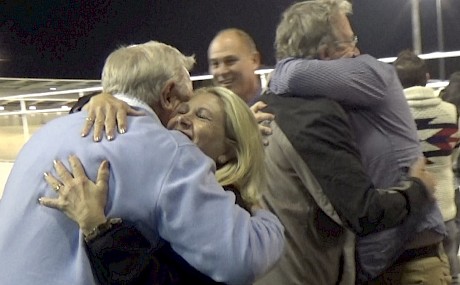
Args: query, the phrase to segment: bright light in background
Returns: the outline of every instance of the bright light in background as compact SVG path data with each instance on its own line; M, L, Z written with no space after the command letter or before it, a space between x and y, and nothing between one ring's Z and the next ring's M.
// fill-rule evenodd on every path
M421 58L426 60L429 59L436 59L445 58L456 57L460 57L460 51L450 51L446 52L436 52L424 54L417 55ZM386 58L381 58L379 59L380 61L390 63L396 60L397 57L388 57Z
M29 106L29 108L27 109L32 110L36 110L37 109L36 106Z
M5 109L5 107L4 106L0 106L0 111L6 110Z
M50 91L54 91L58 89L55 87L50 87L49 89Z
M69 106L63 105L65 106L61 106L61 109L66 110L70 110L71 108Z

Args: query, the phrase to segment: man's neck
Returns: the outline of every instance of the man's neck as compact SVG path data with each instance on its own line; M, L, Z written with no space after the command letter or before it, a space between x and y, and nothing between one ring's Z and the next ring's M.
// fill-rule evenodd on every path
M249 105L251 105L256 101L259 96L261 92L261 85L259 77L257 77L259 76L255 77L251 88L242 96L241 96L244 101Z

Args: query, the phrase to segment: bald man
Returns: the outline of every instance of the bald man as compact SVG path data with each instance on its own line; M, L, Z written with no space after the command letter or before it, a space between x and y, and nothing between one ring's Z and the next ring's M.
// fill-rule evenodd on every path
M257 49L254 41L249 34L239 29L234 28L230 28L219 31L211 42L208 49L208 55L209 73L213 75L215 84L225 87L231 90L246 102L253 112L258 123L262 135L270 135L273 130L262 123L274 120L274 115L261 111L267 106L264 102L258 101L262 91L260 77L254 73L260 66L260 55ZM264 144L268 144L267 138L263 137Z
M258 98L261 92L261 85L259 76L254 73L260 66L260 55L252 38L244 31L234 28L220 30L211 42L208 49L208 55L209 71L213 76L216 84L227 88L231 90L243 99L248 105L252 105Z

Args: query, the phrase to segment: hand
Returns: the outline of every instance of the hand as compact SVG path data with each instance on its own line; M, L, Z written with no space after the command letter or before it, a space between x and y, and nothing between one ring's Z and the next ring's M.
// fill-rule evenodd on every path
M58 198L41 197L38 202L44 206L57 209L65 213L71 219L77 223L85 236L93 229L107 220L104 211L107 202L109 171L109 165L107 161L103 161L100 166L98 171L96 184L91 181L86 175L79 159L75 156L70 156L69 159L73 174L69 172L63 164L59 161L54 161L54 167L61 181L57 179L49 173L45 173L45 180L58 194Z
M270 113L261 112L261 110L265 108L267 106L264 102L260 101L259 101L250 107L250 108L254 115L258 124L259 124L259 129L263 137L267 136L272 134L272 130L269 126L270 122L274 119L274 115ZM264 145L268 145L268 140L264 137L263 140Z
M88 104L87 104L82 108L88 112L88 116L86 119L84 127L81 134L84 138L90 131L94 124L93 140L97 142L101 140L103 131L105 129L107 139L112 141L115 137L115 125L117 125L119 134L124 134L127 130L127 115L138 116L146 115L144 112L133 109L125 102L116 98L108 93L102 93L92 97Z
M435 185L436 187L436 181L434 177L430 172L426 170L426 159L423 157L419 158L418 158L416 162L410 167L409 172L409 176L418 178L422 181L428 191L428 195L433 199L434 199L434 194L436 190Z

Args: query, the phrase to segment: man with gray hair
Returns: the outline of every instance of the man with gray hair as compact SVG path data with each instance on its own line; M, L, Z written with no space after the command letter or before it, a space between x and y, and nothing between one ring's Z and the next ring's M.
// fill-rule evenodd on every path
M167 240L175 251L194 267L215 280L229 284L250 284L276 262L282 252L284 243L283 227L275 216L264 210L256 210L252 215L235 204L235 195L223 190L215 179L215 163L203 154L188 138L179 132L169 131L164 127L172 112L180 103L189 99L192 94L192 86L188 71L194 63L194 59L183 55L176 48L154 41L118 49L107 58L102 77L104 91L113 93L132 107L143 111L147 116L129 117L130 131L113 142L103 141L97 144L89 138L81 138L79 130L88 113L83 111L53 120L36 133L23 148L18 156L7 182L0 206L0 279L1 285L32 284L60 285L65 284L96 284L85 250L83 237L77 225L60 212L40 205L37 198L53 195L42 176L52 168L51 161L77 155L85 166L87 175L94 180L101 161L106 160L110 162L109 195L106 211L108 217L128 217L154 246L162 239ZM94 226L109 226L111 221L94 221ZM53 191L59 191L60 186L56 185Z
M412 197L407 190L400 193L407 198L406 204L395 202L394 192L376 191L372 183L379 188L418 183L416 179L406 180L412 163L422 156L415 126L396 74L391 66L380 62L368 55L362 55L356 46L357 40L346 15L351 14L351 4L344 0L317 0L297 3L286 9L277 28L275 47L278 62L272 76L269 87L270 91L262 98L274 112L276 124L272 124L273 133L268 148L269 188L264 197L266 203L278 216L286 227L287 249L279 264L258 284L277 284L271 280L291 280L283 284L352 284L369 281L383 273L380 284L409 284L413 280L423 280L424 284L446 284L448 269L440 243L445 233L441 215L430 193L421 191ZM346 253L350 248L348 229L357 236L356 262L357 268L357 281L353 280L354 269L347 265ZM404 265L429 259L428 265L414 272ZM302 167L295 163L296 153L302 158ZM403 265L395 269L390 266L395 263ZM292 187L285 187L288 180L292 180ZM290 178L279 179L281 173ZM289 153L289 144L294 151Z

